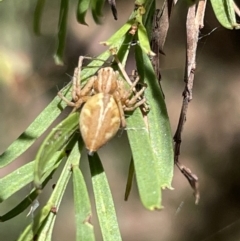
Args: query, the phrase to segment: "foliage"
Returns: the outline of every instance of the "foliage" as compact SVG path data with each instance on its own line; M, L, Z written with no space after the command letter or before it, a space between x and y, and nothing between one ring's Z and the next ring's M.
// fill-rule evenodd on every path
M145 1L136 1L133 13L123 26L112 36L106 41L102 43L112 49L116 49L118 57L124 66L131 47L134 48L137 68L142 82L148 86L145 94L147 98L150 110L146 120L139 109L135 111L127 118L128 134L140 197L144 207L149 210L158 210L162 208L161 199L161 188L171 188L171 182L173 174L173 165L174 159L171 130L163 94L158 84L158 80L149 57L155 55L150 46L150 40L155 10L155 0L147 0ZM6 176L0 179L0 202L4 201L19 190L34 181L34 187L24 200L20 201L18 205L4 215L0 219L3 222L15 217L30 206L35 214L34 202L61 162L65 160L65 164L57 183L46 205L38 212L33 221L23 232L18 240L51 240L52 232L59 207L68 183L72 175L76 225L76 240L95 240L91 218L91 206L88 191L81 171L79 167L81 154L84 144L77 133L79 112L71 114L51 131L41 145L35 159ZM93 157L89 157L89 164L91 172L93 189L96 203L96 208L103 238L105 240L122 240L119 230L112 197L107 178L97 152ZM67 105L56 97L26 130L0 157L0 167L3 168L11 163L31 146L47 129ZM239 28L231 1L218 1L211 0L212 5L217 18L224 27L232 29ZM65 44L68 10L68 0L61 0L59 19L58 46L55 56L56 63L62 64L63 53ZM102 8L104 1L79 0L77 8L77 19L82 24L87 24L85 18L87 10L91 9L93 17L96 23L101 23L100 18L102 14ZM95 74L104 61L111 57L111 52L107 50L90 63L91 67L83 69L81 77L83 85L89 77ZM35 32L39 35L41 18L45 0L38 0L35 11L34 28ZM70 98L71 82L63 90L67 98ZM130 41L137 44L133 47L129 45ZM136 125L141 131L135 131Z

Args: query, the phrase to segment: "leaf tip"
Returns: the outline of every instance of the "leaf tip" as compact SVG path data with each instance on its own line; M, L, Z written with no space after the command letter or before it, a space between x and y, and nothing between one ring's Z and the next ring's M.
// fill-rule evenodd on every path
M156 54L150 50L148 53L148 55L153 57L157 55Z
M56 65L58 65L63 66L64 64L62 59L63 58L58 55L56 53L53 58L54 58L54 61Z
M147 207L148 210L153 211L160 211L165 207L160 204L159 205L155 205Z

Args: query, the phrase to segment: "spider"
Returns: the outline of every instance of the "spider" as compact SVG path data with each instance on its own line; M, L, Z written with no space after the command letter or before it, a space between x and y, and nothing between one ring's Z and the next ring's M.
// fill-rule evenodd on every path
M66 102L70 106L74 107L72 111L73 112L80 108L83 104L80 114L79 122L80 130L83 140L88 151L88 155L92 155L101 147L111 139L116 134L120 127L125 128L126 126L126 122L124 114L124 111L132 111L141 105L145 103L145 98L140 98L146 87L142 87L138 92L133 93L135 87L139 80L138 76L132 84L125 71L123 75L128 78L127 81L131 83L130 89L126 89L122 80L119 80L119 72L110 67L104 67L98 70L97 74L91 77L82 88L80 84L80 78L82 63L84 59L89 57L80 56L78 66L74 71L72 91L72 97L73 101L69 101L61 92L58 92L58 96ZM122 66L121 68L122 72L124 71Z

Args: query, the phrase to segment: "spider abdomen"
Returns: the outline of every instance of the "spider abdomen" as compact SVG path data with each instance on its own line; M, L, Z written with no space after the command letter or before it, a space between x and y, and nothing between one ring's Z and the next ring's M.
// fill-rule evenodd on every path
M91 155L110 140L113 136L114 137L120 127L121 120L119 110L116 102L113 95L106 94L102 93L98 93L89 98L89 99L85 104L81 110L79 124L82 137L88 151L89 155Z

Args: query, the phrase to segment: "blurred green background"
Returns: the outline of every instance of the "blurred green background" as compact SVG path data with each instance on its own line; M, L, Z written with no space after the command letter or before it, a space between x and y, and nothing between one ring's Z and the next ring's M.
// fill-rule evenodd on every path
M197 64L192 101L190 105L184 130L180 161L198 175L200 182L201 199L199 205L195 206L191 188L180 172L176 168L173 183L174 191L163 190L163 204L165 208L160 212L150 212L145 210L140 202L135 185L127 203L123 200L130 156L130 150L125 133L120 133L109 143L99 151L112 190L123 240L139 241L152 240L189 241L240 240L240 115L240 32L223 29L214 17L210 4L208 3L205 20L205 28L201 30L197 58ZM70 80L80 55L96 56L107 48L98 44L99 42L108 39L127 19L133 9L133 1L117 1L119 21L114 20L107 4L104 9L103 25L96 25L88 13L87 20L88 26L78 25L75 15L76 1L72 1L69 8L68 29L64 59L65 66L55 66L53 58L55 48L60 1L46 1L42 23L42 36L35 36L32 27L35 2L28 0L5 0L0 3L0 116L0 154L4 151L25 129L48 104L62 87ZM162 86L165 96L173 134L177 126L182 98L185 57L185 22L187 7L183 0L178 2L173 11L169 32L164 50L167 56L161 56ZM75 228L72 189L70 185L57 215L53 241L75 240ZM26 216L28 210L21 215L7 222L0 224L0 240L8 241L15 240L32 218ZM35 145L12 164L0 170L0 178L33 159L43 137ZM27 187L0 205L0 216L21 201L31 188ZM94 203L87 160L82 160L82 167L88 186L93 205ZM45 203L57 177L57 173L39 198L41 206ZM102 240L95 214L93 220L98 240ZM130 60L126 70L129 74L134 67L134 63ZM215 27L219 27L214 32L208 35Z

